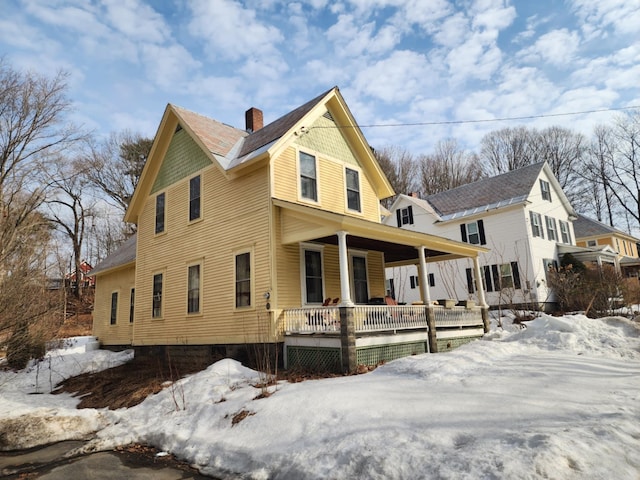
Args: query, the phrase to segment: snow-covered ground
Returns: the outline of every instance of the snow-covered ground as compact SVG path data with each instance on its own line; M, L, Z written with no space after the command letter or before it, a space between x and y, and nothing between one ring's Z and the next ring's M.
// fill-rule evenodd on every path
M204 473L222 477L260 479L280 478L389 479L397 478L488 479L640 479L640 324L618 317L592 320L580 315L555 318L544 315L520 329L516 325L494 330L485 338L447 353L416 356L393 361L366 375L278 384L270 397L259 399L258 374L231 360L224 360L171 386L136 407L114 411L73 408L79 400L69 396L43 393L63 377L117 365L131 357L129 353L116 354L99 350L84 352L80 344L70 350L54 351L39 367L37 388L35 368L16 373L0 372L0 446L26 447L69 438L82 438L96 432L87 450L99 450L133 442L148 443L190 461ZM249 414L234 425L233 418L243 410Z

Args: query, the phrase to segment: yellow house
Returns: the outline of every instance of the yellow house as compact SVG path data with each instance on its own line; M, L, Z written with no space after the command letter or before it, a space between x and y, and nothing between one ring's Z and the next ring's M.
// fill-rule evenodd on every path
M216 354L243 357L253 346L267 344L283 353L290 364L304 361L310 348L316 346L311 357L327 354L343 370L353 370L358 363L379 361L437 348L434 319L445 318L455 329L461 326L487 329L479 308L455 307L434 315L426 281L422 281L424 306L385 306L385 265L418 264L425 279L429 262L462 257L476 258L483 248L381 224L380 200L395 194L336 86L264 127L261 112L253 107L246 112L246 130L238 129L173 105L167 106L125 220L137 224L139 233L94 269L96 280L94 333L105 347L134 346L138 355L169 347L213 358ZM399 346L390 354L383 354L389 339L371 340L382 332Z

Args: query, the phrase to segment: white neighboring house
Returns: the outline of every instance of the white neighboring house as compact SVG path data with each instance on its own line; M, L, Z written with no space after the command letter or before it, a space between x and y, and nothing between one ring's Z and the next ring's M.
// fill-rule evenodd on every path
M572 221L577 217L548 163L542 162L420 199L415 195L399 195L390 209L391 213L383 222L403 228L488 247L490 251L479 256L487 302L491 307L516 305L544 307L554 301L552 293L547 287L547 273L550 265L557 265L559 257L559 245L575 245ZM449 299L478 301L474 265L467 259L430 264L428 274L431 299ZM410 303L421 301L418 283L418 271L415 265L389 267L386 271L387 288L399 302Z

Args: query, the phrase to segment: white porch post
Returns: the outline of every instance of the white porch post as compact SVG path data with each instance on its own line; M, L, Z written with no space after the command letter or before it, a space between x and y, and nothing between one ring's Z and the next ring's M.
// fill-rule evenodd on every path
M474 264L476 282L476 285L478 296L479 303L481 307L488 307L485 297L485 293L482 280L482 275L480 267L479 259L477 256L473 258Z
M419 280L422 299L425 305L429 305L431 303L430 292L429 288L427 267L425 255L424 250L425 247L418 247L419 259L419 268L420 280Z
M337 234L338 240L339 258L341 293L342 301L340 306L352 307L354 304L350 295L350 286L349 275L348 258L347 243L346 241L347 231L338 231Z

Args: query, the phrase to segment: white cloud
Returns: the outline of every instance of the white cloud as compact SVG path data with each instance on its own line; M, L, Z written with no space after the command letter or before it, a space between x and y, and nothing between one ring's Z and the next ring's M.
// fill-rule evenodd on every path
M122 33L131 39L143 41L146 43L162 43L168 39L170 29L164 20L162 16L146 4L138 0L101 0L106 9L106 17L110 22L114 29Z
M194 60L186 49L179 45L175 44L167 46L163 46L152 44L142 44L140 47L140 54L143 63L148 74L148 78L158 85L164 88L169 89L175 88L176 84L185 83L192 78L190 72L200 66L200 63Z
M277 27L268 24L257 19L256 11L245 8L238 2L231 0L215 0L204 2L197 0L190 0L189 5L192 15L188 28L192 35L202 38L206 42L209 55L214 58L226 58L234 60L239 60L249 56L278 55L276 45L284 40L283 35Z
M574 13L580 18L584 31L587 36L607 36L606 29L610 27L617 33L622 34L637 35L640 22L640 3L635 0L572 0L571 3Z
M551 31L539 37L534 44L529 47L522 49L517 56L526 62L535 63L539 61L545 61L557 67L569 68L575 57L580 44L580 38L577 32L564 28Z
M338 21L327 30L326 35L329 40L333 42L336 53L341 56L356 57L364 54L369 55L375 55L391 51L398 44L400 37L399 33L395 27L389 24L382 26L376 34L376 26L375 22L361 23L360 19L350 14L343 14L338 16Z

